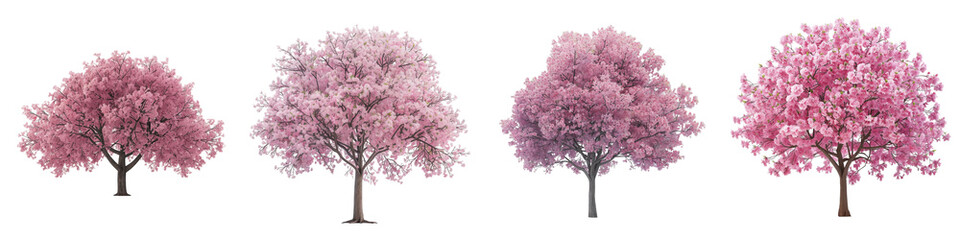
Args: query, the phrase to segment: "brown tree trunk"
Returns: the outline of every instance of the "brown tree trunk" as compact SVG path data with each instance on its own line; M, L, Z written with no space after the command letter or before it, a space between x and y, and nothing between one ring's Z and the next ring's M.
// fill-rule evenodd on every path
M131 196L127 193L126 182L126 171L121 169L121 170L116 171L118 172L117 179L117 193L113 196Z
M363 174L362 170L357 170L355 174L354 197L353 219L342 222L344 223L375 223L377 222L369 221L365 220L363 215L362 198L362 190Z
M120 156L118 160L119 160L119 168L117 168L117 193L113 196L131 196L127 193L126 178L126 174L128 170L126 167L125 156Z
M591 218L597 218L597 213L595 197L595 180L596 178L594 174L592 177L588 177L589 184L588 205L588 217Z
M842 169L839 173L840 187L840 200L838 214L839 217L849 217L851 216L850 212L848 208L847 187L848 183L847 178L847 174L846 169Z

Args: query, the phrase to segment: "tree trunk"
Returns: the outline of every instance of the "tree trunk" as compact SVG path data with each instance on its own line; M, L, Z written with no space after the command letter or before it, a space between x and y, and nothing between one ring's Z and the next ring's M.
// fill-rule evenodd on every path
M117 170L117 193L113 196L131 196L127 193L126 178L126 174L128 170L126 167L125 156L120 156L118 160L119 160L119 166L120 166Z
M365 220L363 215L362 198L362 190L363 174L362 170L357 170L355 174L354 197L353 219L342 222L344 223L375 223L377 222L369 221Z
M851 216L850 212L848 208L847 187L848 183L847 178L847 174L846 169L842 169L839 173L840 187L840 200L838 214L839 217L849 217Z
M117 193L113 196L131 196L127 193L126 182L126 171L124 170L118 170L117 181Z
M591 218L597 218L597 213L595 197L595 179L596 179L595 175L592 177L588 177L589 184L588 205L588 217Z

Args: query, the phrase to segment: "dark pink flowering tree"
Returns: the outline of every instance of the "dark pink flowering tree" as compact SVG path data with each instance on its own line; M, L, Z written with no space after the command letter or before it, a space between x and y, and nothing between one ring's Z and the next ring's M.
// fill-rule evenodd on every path
M900 179L917 169L924 175L934 175L940 165L939 159L933 159L932 143L949 140L949 135L942 131L946 121L939 115L939 105L936 101L936 92L943 90L938 75L928 73L920 53L911 58L904 42L896 43L889 41L890 29L873 28L867 31L861 29L857 20L847 23L841 19L832 24L813 26L801 25L802 34L783 36L780 48L771 47L772 59L760 65L758 82L749 82L745 75L741 79L741 99L748 113L733 119L742 126L733 132L733 136L743 139L743 147L751 148L754 156L763 151L773 155L763 157L763 163L774 176L813 170L815 158L822 158L823 162L816 170L828 173L836 169L840 182L840 197L839 216L850 216L847 198L847 182L853 184L860 180L861 171L882 180L887 167L895 168L894 177Z
M275 66L281 76L271 84L272 95L261 95L256 106L266 116L253 127L252 136L262 139L261 153L285 159L277 168L291 177L312 170L314 163L332 172L339 165L346 166L354 177L354 203L353 218L344 223L373 223L364 219L362 204L362 180L375 183L379 174L398 182L415 167L423 170L426 176L452 176L453 165L462 165L460 158L466 152L452 142L465 128L464 122L458 119L458 112L449 105L455 97L439 88L434 60L420 49L420 41L394 32L353 28L341 33L329 33L316 49L301 41L281 50L283 57L279 58Z
M29 121L26 125L27 130L21 134L20 149L32 158L39 158L39 164L45 169L51 169L56 176L60 177L72 168L90 171L103 157L117 170L117 196L128 196L126 185L126 173L142 160L154 171L160 167L171 168L185 178L193 169L199 169L205 162L203 155L212 158L222 150L222 122L202 118L199 104L191 94L192 84L182 85L180 77L168 66L166 61L158 61L156 57L138 59L129 57L129 53L114 52L110 58L104 59L98 53L95 61L84 64L85 70L80 73L71 73L60 86L55 87L49 102L24 107L24 112Z
M694 114L687 111L698 102L686 86L672 89L667 79L658 72L664 61L650 49L642 52L642 46L632 37L608 27L591 34L565 33L554 43L551 54L547 61L547 71L525 82L526 87L516 93L512 117L502 122L503 131L511 137L510 145L517 146L516 155L529 171L543 167L548 173L557 165L570 168L577 174L584 173L589 182L588 217L596 217L595 182L597 176L607 173L619 160L646 171L651 168L662 169L682 158L675 148L681 145L680 136L696 135L703 126L694 120Z

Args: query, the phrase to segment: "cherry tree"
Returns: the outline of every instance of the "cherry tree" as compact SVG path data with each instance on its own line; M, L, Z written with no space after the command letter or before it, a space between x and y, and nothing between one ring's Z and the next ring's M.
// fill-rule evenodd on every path
M645 171L651 168L662 169L682 158L676 148L681 145L680 136L696 135L701 130L702 124L694 120L694 114L688 111L698 102L685 85L672 89L666 77L658 72L665 62L649 48L645 52L635 38L609 27L590 34L565 33L555 41L547 62L547 70L537 77L526 80L525 87L516 93L512 117L502 122L502 130L512 138L511 145L516 147L516 155L527 170L544 169L548 173L556 166L568 167L576 174L584 173L589 183L588 204L588 217L597 217L595 197L596 176L605 174L620 161L630 164L631 168L640 168Z
M840 183L839 216L850 216L847 194L847 183L854 184L861 179L861 173L874 176L881 181L884 177L884 169L895 168L893 175L897 180L917 170L926 175L935 175L941 162L934 158L933 142L950 140L943 130L946 121L940 115L935 93L942 90L938 75L929 73L920 53L911 57L904 42L890 42L890 28L862 30L857 20L848 23L839 18L835 23L817 26L802 25L800 34L783 36L780 47L771 47L771 59L760 65L758 82L750 82L745 75L741 77L741 93L739 97L746 109L746 114L733 119L740 127L732 132L733 136L742 139L743 146L751 149L754 155L766 153L762 161L772 175L779 176L808 171L814 168L815 159L822 158L822 164L815 169L823 173L837 172Z
M449 104L455 97L439 88L434 59L420 49L420 41L405 35L373 29L352 28L340 33L328 32L326 39L320 41L316 49L301 41L280 49L283 55L274 66L281 76L270 85L272 95L265 94L258 98L256 108L266 116L253 127L252 137L263 139L260 154L283 158L283 162L276 168L291 177L311 171L315 165L333 172L337 166L346 166L354 178L354 199L353 218L343 223L374 223L364 218L362 204L362 181L376 184L378 174L389 180L400 182L414 167L422 169L426 176L452 176L452 167L463 164L461 158L466 152L452 141L465 130L465 125L458 117L458 112Z
M29 122L25 125L27 130L21 134L20 149L33 159L39 158L39 164L45 169L51 169L55 176L60 177L71 169L83 169L90 171L105 157L117 172L117 196L128 196L125 174L141 161L145 162L152 171L171 168L185 178L194 169L199 169L205 162L203 155L212 158L224 148L221 140L222 122L202 118L199 104L191 94L193 83L182 85L181 78L168 66L166 61L158 61L156 57L144 58L131 58L128 52L114 52L111 57L105 59L96 54L97 59L84 65L84 72L72 73L50 94L50 101L23 107Z

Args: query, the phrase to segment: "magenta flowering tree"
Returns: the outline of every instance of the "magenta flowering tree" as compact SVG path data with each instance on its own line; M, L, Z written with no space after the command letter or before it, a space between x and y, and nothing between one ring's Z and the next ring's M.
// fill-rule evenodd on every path
M266 116L253 127L252 137L263 139L260 154L280 157L284 160L277 168L291 177L312 170L314 164L333 172L338 165L348 167L347 173L354 176L354 201L353 218L343 223L372 223L364 218L362 204L362 181L376 183L378 174L398 182L415 167L423 170L426 176L452 176L453 165L463 165L460 159L466 152L453 144L454 139L465 130L464 122L458 119L458 112L449 104L455 97L439 88L434 60L420 49L419 40L393 32L353 28L341 33L329 33L316 49L301 41L281 50L283 55L274 66L281 76L271 84L272 95L261 95L256 106Z
M743 75L740 98L746 109L746 114L733 119L741 127L732 132L733 136L742 139L743 146L751 149L754 155L765 152L773 155L763 157L762 163L769 168L770 173L777 176L812 170L817 157L824 161L816 170L827 173L836 170L840 181L840 197L839 216L850 216L847 197L847 183L854 184L860 180L862 172L883 179L885 168L895 168L894 177L900 179L917 169L924 175L934 175L940 165L939 159L933 159L932 143L949 140L949 135L942 131L946 121L939 114L939 105L936 101L936 92L943 90L938 76L928 72L920 54L911 57L904 42L896 43L889 41L890 28L874 28L868 31L862 29L856 20L848 23L839 18L835 23L812 27L802 24L802 34L783 36L780 48L771 47L772 59L760 65L758 82L751 82Z
M698 134L702 126L688 110L698 102L685 85L672 89L666 77L658 73L664 61L650 49L642 52L642 46L633 37L609 27L590 34L565 33L553 43L551 54L547 61L547 71L525 82L525 88L516 92L512 117L502 122L503 131L511 137L510 145L516 146L516 155L529 171L542 168L549 172L557 165L572 169L577 174L583 173L589 182L588 205L588 217L596 217L595 186L596 176L606 174L618 161L626 162L633 168L638 167L645 171L651 168L662 169L682 158L676 148L681 145L680 137Z
M142 160L154 171L160 167L171 168L185 178L193 169L199 169L205 162L203 155L212 158L222 150L222 122L202 118L199 104L191 94L192 84L182 85L180 77L168 66L166 61L158 61L156 57L142 58L129 58L129 52L122 53L114 52L110 58L104 59L98 53L95 61L84 64L85 70L80 73L72 73L50 94L51 100L42 104L23 107L29 122L25 125L27 130L21 134L20 149L32 158L39 158L39 164L45 169L51 169L56 176L60 177L72 168L91 171L103 157L117 170L117 196L129 196L126 184L126 173Z

